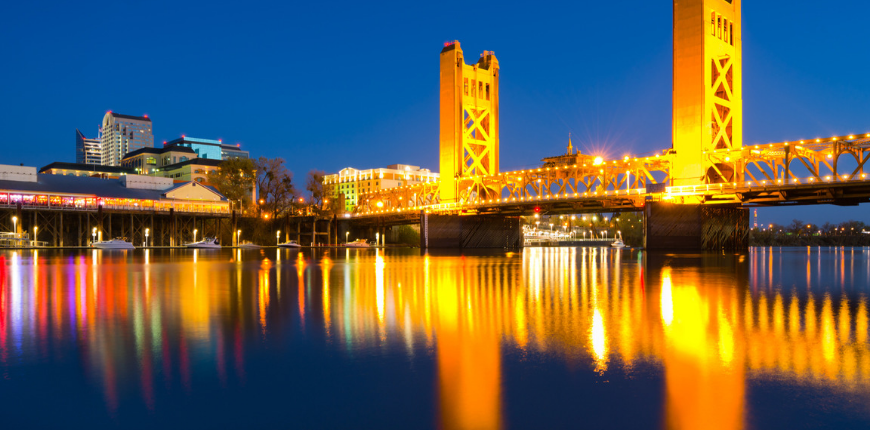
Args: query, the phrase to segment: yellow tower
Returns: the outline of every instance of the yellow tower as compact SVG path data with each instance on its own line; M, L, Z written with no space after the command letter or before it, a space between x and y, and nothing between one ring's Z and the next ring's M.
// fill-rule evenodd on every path
M742 79L741 0L673 0L673 151L671 179L673 185L682 185L739 181L734 164L741 158L736 153L742 146Z
M459 41L446 43L440 54L440 201L445 202L457 202L456 178L479 175L489 175L497 173L499 168L499 131L498 91L499 69L498 62L493 52L485 51L475 65L465 64Z

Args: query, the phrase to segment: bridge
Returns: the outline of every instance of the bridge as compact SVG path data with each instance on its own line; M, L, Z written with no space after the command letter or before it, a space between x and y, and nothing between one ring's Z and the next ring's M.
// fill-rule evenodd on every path
M749 206L826 204L853 205L870 201L870 181L864 169L870 155L870 133L823 137L758 145L744 145L742 131L742 26L740 1L696 0L674 0L673 146L649 156L626 155L616 160L576 152L569 141L566 155L547 158L540 168L503 172L499 170L499 64L493 52L485 51L476 64L466 65L459 41L446 43L440 54L440 180L361 194L352 217L353 224L377 226L420 222L423 247L430 246L430 237L439 246L515 247L519 240L519 216L540 212L552 214L635 211L644 213L645 247L653 249L740 249L748 247ZM454 239L440 242L437 236L446 234ZM434 221L435 231L428 229Z

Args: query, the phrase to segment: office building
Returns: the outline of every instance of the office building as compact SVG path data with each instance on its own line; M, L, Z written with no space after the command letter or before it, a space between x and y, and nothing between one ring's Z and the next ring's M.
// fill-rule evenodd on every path
M166 146L162 148L142 148L127 154L121 161L121 166L127 168L132 169L139 174L145 175L164 176L160 172L167 166L197 158L197 155L192 148L175 146Z
M100 165L102 161L101 135L95 138L86 138L80 130L76 129L76 163L81 164Z
M108 111L102 120L102 151L101 164L107 166L120 166L125 155L139 149L154 146L152 123L151 119L146 116L141 117L119 114Z
M196 154L197 158L215 160L226 160L232 158L249 158L249 152L240 149L239 145L233 145L223 144L221 140L217 140L197 138L182 136L183 137L164 143L165 147L184 147L192 149Z
M326 175L323 180L324 194L328 198L344 200L344 209L348 212L352 212L358 201L358 196L362 193L372 192L377 190L411 185L423 182L433 182L438 180L440 174L432 172L428 169L422 169L418 166L395 164L382 168L360 170L350 167L343 169L337 174Z

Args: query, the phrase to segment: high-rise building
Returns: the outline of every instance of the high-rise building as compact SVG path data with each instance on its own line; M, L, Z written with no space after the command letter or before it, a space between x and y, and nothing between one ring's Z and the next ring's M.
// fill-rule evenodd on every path
M102 152L101 163L105 166L120 166L122 160L127 153L143 148L154 146L152 123L151 119L146 116L141 117L119 114L108 111L104 117L102 123Z
M101 136L94 138L87 138L76 128L76 163L80 164L99 165L101 164L102 151L101 146Z

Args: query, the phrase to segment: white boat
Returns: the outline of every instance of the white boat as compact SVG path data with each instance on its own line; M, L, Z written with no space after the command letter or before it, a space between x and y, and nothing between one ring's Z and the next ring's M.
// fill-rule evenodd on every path
M360 248L368 248L372 246L364 239L357 239L357 240L353 242L349 242L344 244L345 247Z
M625 248L626 246L623 242L621 238L617 238L611 245L611 247L618 248Z
M130 250L134 249L133 243L126 241L125 237L120 237L110 240L93 242L92 247L100 249L109 249Z
M220 249L221 247L217 238L207 237L201 241L189 243L185 244L185 247L189 248L206 249Z
M248 249L258 249L262 248L262 246L249 242L245 242L241 244L240 243L239 248Z
M290 240L287 242L278 244L278 247L285 248L301 248L301 245L299 244L294 240Z

